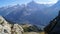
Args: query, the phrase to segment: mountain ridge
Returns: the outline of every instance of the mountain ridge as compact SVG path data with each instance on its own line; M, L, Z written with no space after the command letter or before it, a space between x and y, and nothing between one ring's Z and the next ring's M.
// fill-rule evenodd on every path
M34 2L30 2L32 3L28 3L27 5L20 5L18 4L14 6L6 8L7 9L1 8L0 9L0 15L4 16L6 19L14 22L19 22L17 23L24 22L22 23L27 22L33 24L41 25L42 24L46 25L49 24L50 19L51 21L56 15L57 17L57 14L59 10L58 9L60 9L59 6L59 2L57 2L58 6L58 8L57 5L56 4L52 6L48 7L46 5L38 4ZM57 8L57 9L56 11L56 6ZM33 5L32 6L32 4L33 4ZM56 12L57 12L57 13L56 14Z

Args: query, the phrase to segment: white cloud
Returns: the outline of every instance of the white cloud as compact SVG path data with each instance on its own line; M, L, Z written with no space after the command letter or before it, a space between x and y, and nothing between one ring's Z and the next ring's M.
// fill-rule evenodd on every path
M42 4L53 4L57 3L58 0L39 0L41 1L36 1L37 3Z

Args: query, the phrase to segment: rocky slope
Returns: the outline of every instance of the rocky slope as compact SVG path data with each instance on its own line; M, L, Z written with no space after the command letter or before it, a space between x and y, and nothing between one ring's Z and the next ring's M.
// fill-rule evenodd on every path
M16 24L11 23L5 19L1 16L0 17L0 34L25 34L23 33L27 32L27 34L31 32L40 32L42 30L40 29L35 25L29 24L20 24L14 23Z
M16 24L9 24L1 15L0 18L0 34L22 34L24 32L22 27L20 25Z

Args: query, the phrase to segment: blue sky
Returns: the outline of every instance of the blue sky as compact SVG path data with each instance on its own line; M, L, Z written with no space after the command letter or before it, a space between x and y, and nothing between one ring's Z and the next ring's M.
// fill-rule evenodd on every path
M0 0L0 7L3 6L13 5L18 4L26 4L32 1L32 0ZM40 4L53 4L57 2L59 0L34 0L36 2Z

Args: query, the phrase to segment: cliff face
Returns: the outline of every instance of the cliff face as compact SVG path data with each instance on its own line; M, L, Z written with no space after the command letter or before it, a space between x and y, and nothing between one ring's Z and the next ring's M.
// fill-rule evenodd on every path
M51 21L49 25L48 25L44 28L45 32L45 33L52 34L60 34L60 10L58 16Z
M0 18L0 34L22 34L23 33L23 29L20 25L16 24L9 24L1 15Z

